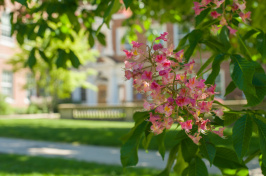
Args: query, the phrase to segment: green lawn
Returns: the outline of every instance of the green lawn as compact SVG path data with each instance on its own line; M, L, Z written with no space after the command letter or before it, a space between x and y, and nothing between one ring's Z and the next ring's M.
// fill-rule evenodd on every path
M48 141L64 142L69 143L84 144L106 146L111 146L120 147L122 143L119 138L121 137L130 131L130 128L134 126L133 122L104 121L75 120L57 119L19 119L13 120L9 119L5 120L1 119L0 122L0 136L5 137L39 140ZM173 128L166 134L165 143L166 149L168 149L175 145L175 136L179 131ZM225 139L220 138L216 135L212 135L215 139L215 143L219 145L224 145L232 147L232 139L229 137ZM257 137L253 137L250 146L251 152L258 148L259 144ZM157 149L157 142L155 138L153 138L149 147L149 149ZM231 129L229 127L225 132L226 136L231 133ZM139 148L142 148L141 144Z
M136 176L145 175L149 176L158 174L161 171L159 170L148 168L128 168L124 170L121 166L107 165L99 164L88 162L84 162L67 159L53 158L49 158L26 156L16 155L0 154L0 175L3 176L116 176L120 175L131 176Z

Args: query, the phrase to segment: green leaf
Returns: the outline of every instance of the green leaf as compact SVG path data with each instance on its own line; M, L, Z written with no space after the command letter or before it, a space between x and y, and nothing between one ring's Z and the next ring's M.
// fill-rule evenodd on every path
M255 34L259 32L258 31L254 29L249 30L245 35L244 35L242 39L244 40L244 41L248 39Z
M125 4L126 8L127 9L133 1L134 0L123 0L124 4Z
M266 164L265 166L262 162L261 166L262 174L265 176L266 176Z
M200 41L202 38L203 31L199 30L200 29L196 29L192 31L189 35L189 37L188 35L190 45L188 49L185 51L184 56L186 60L184 61L188 62L194 51L197 45Z
M240 35L239 34L237 35L239 42L240 46L240 50L242 54L244 54L250 61L252 59L251 54L246 45L244 41Z
M121 138L122 142L125 143L132 135L137 127L145 120L149 118L149 111L145 111L141 112L135 112L133 115L133 120L135 121L135 125L134 126L129 133L125 135L122 137Z
M208 171L206 166L204 162L198 157L197 157L191 161L189 167L189 171L188 175L191 176L208 176Z
M223 26L220 33L219 38L220 36L220 41L221 41L224 47L225 51L229 51L228 50L231 46L229 39L229 31L227 27L225 26Z
M196 28L206 17L209 13L211 9L212 8L208 8L204 10L199 14L201 15L196 16L196 20L195 18L196 22L196 26L195 24Z
M33 48L30 53L29 56L27 63L30 68L32 69L35 64L36 64L36 60L35 53L36 48Z
M218 54L215 58L212 64L212 71L211 73L205 82L207 84L214 84L215 82L216 77L219 75L220 69L220 65L223 61L225 58L224 54Z
M99 33L97 36L98 41L103 45L106 46L105 35L103 33Z
M49 65L51 64L50 61L43 51L39 50L39 53L43 60Z
M225 111L223 117L224 121L224 125L226 126L230 125L236 121L238 118L239 120L240 114L240 113L233 112L229 111Z
M222 43L217 40L215 40L217 39L211 36L210 35L207 39L202 42L203 43L205 44L211 49L218 53L224 52L223 46L224 47Z
M236 169L245 167L244 163L243 162L239 162L238 158L235 152L232 150L228 148L222 147L216 147L216 154L213 163L216 166L221 169L225 168L226 169Z
M266 49L265 51L266 45L266 36L262 30L261 32L257 37L257 49L260 53L262 57L262 59L265 59L266 57Z
M147 150L149 146L151 140L154 135L153 133L149 133L148 135L143 138L142 144L144 149ZM149 125L149 129L150 131L150 127Z
M27 7L28 8L27 0L14 0L17 2Z
M135 166L138 162L138 149L141 137L143 133L148 122L147 121L143 121L142 123L137 126L134 130L132 134L129 138L122 146L120 152L120 157L123 167L131 166Z
M89 44L91 48L94 46L94 39L92 33L90 31L89 38Z
M157 141L158 145L158 149L161 156L164 161L165 151L165 142L164 142L166 130L164 130L163 133L160 134L156 136Z
M232 80L227 87L226 90L224 97L225 96L226 96L231 93L231 92L235 90L236 86L234 82Z
M239 55L231 55L232 61L230 66L233 67L233 71L231 74L232 79L237 87L241 90L245 92L243 93L249 92L249 94L256 95L256 91L255 88L252 83L253 77L255 71L255 67L254 62L249 61L243 58Z
M266 75L263 68L262 68L260 64L256 62L252 62L255 68L254 67L255 71L253 78L252 83L255 87L256 93L255 95L248 91L244 92L246 97L248 101L248 106L253 106L257 105L262 102L266 94Z
M56 64L57 68L63 67L64 69L66 67L67 55L65 51L61 49L58 49L58 57L56 61Z
M176 47L175 52L177 52L184 48L185 45L188 39L190 33L189 33L183 37L179 42L177 48Z
M219 168L222 171L223 175L227 175L236 176L236 175L241 176L248 176L249 174L248 169L245 165L243 161L241 162L240 163L236 154L233 150L223 147L218 147L215 149L217 149L215 158L213 164Z
M178 144L174 146L170 151L166 167L162 172L157 175L160 176L169 176L170 172L171 172L172 166L176 158L176 154L177 154L179 148L179 144Z
M200 147L199 145L200 151L203 155L205 157L209 160L211 166L213 164L214 156L215 158L216 150L215 145L211 143L208 137L208 135L202 135L202 137L200 141Z
M179 147L176 160L175 164L173 170L174 168L174 172L178 175L181 175L188 166L188 165L187 161L186 163L182 155L182 151L181 146L180 144Z
M206 67L208 67L209 64L212 63L215 57L215 55L214 55L210 57L201 67L197 73L197 77L198 76L204 71Z
M78 68L81 64L79 60L79 59L72 50L70 50L69 57L72 64L75 68Z
M181 142L182 154L184 158L185 161L189 163L192 159L193 158L194 158L197 152L198 148L198 147L190 138L186 138L188 139L185 139Z
M234 125L233 128L232 133L233 145L237 155L240 161L241 161L243 157L244 157L248 150L248 149L252 134L252 119L249 114L245 114L245 115L238 119Z
M256 118L253 118L254 121L257 125L259 133L260 148L262 153L262 162L265 166L266 164L266 123L265 123L262 121Z

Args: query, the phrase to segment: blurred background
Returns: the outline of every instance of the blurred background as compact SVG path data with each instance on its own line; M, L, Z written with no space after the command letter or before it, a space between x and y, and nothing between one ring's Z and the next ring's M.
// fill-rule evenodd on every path
M103 165L98 163L105 163L103 157L102 162L85 163L90 160L78 158L86 161L67 160L56 157L73 158L77 156L70 152L81 150L75 147L83 144L97 146L118 147L113 151L117 151L123 142L119 139L133 127L132 117L134 112L142 109L142 103L144 96L135 92L132 86L133 80L125 81L123 68L125 56L124 50L130 50L132 40L151 45L152 40L164 32L168 32L168 42L162 43L165 47L177 48L181 39L194 29L193 0L158 0L154 1L148 0L128 1L108 0L0 0L0 134L2 142L0 153L0 175L118 175L125 174L131 175L156 174L161 167L153 166L158 169L130 169L124 173L119 163L119 152L113 161L116 166ZM221 65L219 74L215 81L217 94L216 99L236 110L241 110L246 103L245 96L242 91L237 89L225 96L226 88L231 82L229 61L225 60ZM249 23L250 27L258 27L265 30L266 2L262 0L247 1L247 7L252 13L252 19ZM199 44L192 57L196 61L195 75L199 69L214 53L205 44ZM246 42L251 52L252 59L258 61L265 67L266 59L255 52L254 37L246 38ZM26 142L19 139L27 139L38 141L62 142L67 143L75 148L63 149L53 144L43 144ZM166 149L172 147L175 143L170 140L177 132L174 128L166 136ZM153 150L159 147L153 138L149 149ZM249 26L239 26L243 35L249 30ZM33 155L56 156L54 158L31 157ZM203 73L203 78L207 79L211 71ZM234 50L241 51L236 41ZM254 138L254 148L258 144L258 140ZM231 35L233 43L236 38ZM130 8L126 8L128 3L130 3ZM228 137L228 144L232 140ZM229 128L227 134L231 133ZM219 171L214 170L213 174Z

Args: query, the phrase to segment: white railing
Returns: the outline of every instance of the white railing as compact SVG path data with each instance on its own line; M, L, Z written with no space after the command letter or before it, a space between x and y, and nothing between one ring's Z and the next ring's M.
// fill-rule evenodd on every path
M120 105L114 106L103 104L105 105L99 105L93 106L74 104L60 104L59 107L60 118L69 119L109 119L126 120L130 120L131 122L134 112L143 110L143 108L142 104L134 104ZM229 107L234 110L240 110L245 109L247 108L243 106L248 102L245 100L225 100L224 99L223 104ZM266 110L266 104L265 102L256 107L256 109L259 109ZM216 108L220 105L215 105Z

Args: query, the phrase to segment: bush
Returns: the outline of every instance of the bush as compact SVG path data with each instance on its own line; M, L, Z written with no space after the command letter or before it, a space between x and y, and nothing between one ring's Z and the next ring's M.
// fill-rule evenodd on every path
M12 113L13 111L11 106L5 101L6 97L5 96L0 94L0 115L7 115Z

